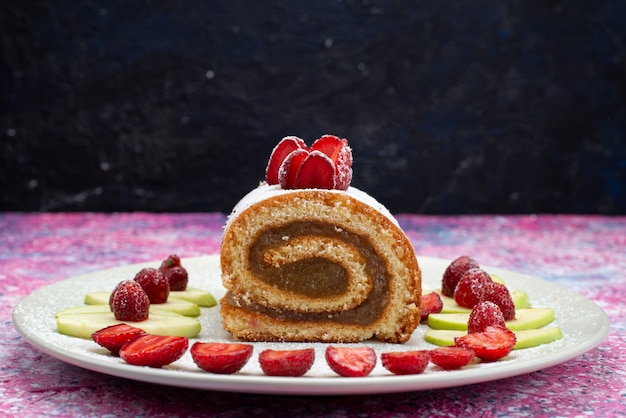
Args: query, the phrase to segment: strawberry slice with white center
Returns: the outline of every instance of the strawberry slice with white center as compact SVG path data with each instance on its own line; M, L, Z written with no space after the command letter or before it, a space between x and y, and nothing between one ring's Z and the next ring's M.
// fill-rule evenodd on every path
M266 182L271 185L279 184L279 171L282 164L286 157L295 150L300 149L309 150L303 140L295 136L287 136L280 141L272 151L266 170Z

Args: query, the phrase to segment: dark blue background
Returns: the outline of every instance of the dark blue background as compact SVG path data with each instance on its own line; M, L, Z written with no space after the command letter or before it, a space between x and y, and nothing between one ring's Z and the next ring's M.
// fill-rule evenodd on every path
M239 198L261 180L271 148L285 135L299 135L310 143L324 132L348 137L355 157L353 185L368 191L395 212L440 213L626 213L626 1L330 1L71 1L11 1L0 4L1 57L0 170L0 210L99 211L228 211Z

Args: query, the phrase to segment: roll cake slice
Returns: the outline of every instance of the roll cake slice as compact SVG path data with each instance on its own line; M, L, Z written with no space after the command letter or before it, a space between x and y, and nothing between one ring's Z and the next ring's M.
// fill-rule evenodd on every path
M368 194L353 187L342 190L304 189L284 189L279 186L262 183L237 204L227 220L222 241L220 261L223 285L228 290L220 302L220 311L224 328L237 340L252 341L317 342L355 342L372 339L401 344L409 339L420 321L421 271L410 241L387 209Z

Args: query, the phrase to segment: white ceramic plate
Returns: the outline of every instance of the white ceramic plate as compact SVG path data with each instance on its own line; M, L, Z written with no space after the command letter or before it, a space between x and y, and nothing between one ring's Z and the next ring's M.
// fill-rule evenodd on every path
M432 364L421 375L395 376L386 371L379 362L371 375L361 378L347 378L336 375L327 365L324 359L325 344L273 343L256 343L253 356L240 372L232 375L216 375L205 372L196 367L188 351L179 361L160 369L133 366L114 356L93 342L59 334L56 330L55 313L61 309L82 305L85 294L94 291L111 291L120 280L132 278L144 266L158 267L158 262L119 267L71 278L37 290L19 302L13 313L13 321L17 329L34 347L62 361L97 372L140 381L198 389L254 393L316 395L364 394L425 390L483 382L527 373L565 362L597 346L608 333L608 320L604 312L592 301L566 288L532 277L500 269L484 267L487 271L503 278L511 290L524 290L529 296L534 307L552 307L555 312L555 322L562 330L564 339L534 348L513 351L508 357L497 362L472 365L456 371L445 371ZM270 377L263 374L257 359L258 353L267 348L294 348L315 346L316 360L311 370L303 377ZM221 284L218 255L184 259L183 264L189 272L191 286L209 290L218 299L226 292ZM207 341L230 341L230 336L222 328L218 307L202 309L201 319L202 330L196 340ZM419 261L423 271L423 289L428 291L439 287L442 273L450 261L421 257ZM411 339L402 345L365 341L376 350L379 357L382 352L434 348L423 340L423 334L428 327L423 325L418 327Z

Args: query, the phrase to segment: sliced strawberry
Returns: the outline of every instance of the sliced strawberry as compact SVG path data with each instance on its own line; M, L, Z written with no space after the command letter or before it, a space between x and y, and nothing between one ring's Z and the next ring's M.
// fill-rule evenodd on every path
M338 137L333 135L324 135L315 141L311 147L311 151L318 150L322 152L329 157L335 167L334 178L334 188L338 190L345 190L349 187L352 177L352 151L348 144L347 139Z
M307 348L305 349L281 350L274 350L268 349L260 353L258 359L261 367L264 373L269 376L302 376L310 369L314 362L315 358L315 352L313 348Z
M127 343L146 334L142 329L125 324L116 324L104 328L97 331L92 334L92 340L103 347L109 350L114 355L118 355L121 348Z
M488 273L479 268L472 268L463 274L456 287L454 293L454 299L458 305L471 309L481 300L484 289L488 283L492 282L492 280Z
M326 189L333 189L334 185L335 167L330 158L320 151L315 150L309 153L301 165L292 188L299 189L311 188Z
M161 271L154 268L144 268L138 272L134 278L135 281L138 282L147 294L151 304L158 304L165 303L167 300L169 295L170 289L169 281Z
M309 154L309 151L305 149L296 149L285 158L279 170L278 179L279 183L283 189L290 189L294 188L294 184L299 170L305 160Z
M271 185L279 184L279 171L282 164L286 157L293 151L297 149L307 149L307 147L303 140L295 136L287 136L282 139L274 148L270 156L266 170L266 182Z
M163 336L148 334L136 339L123 346L119 353L120 357L128 363L135 365L153 367L158 368L172 363L180 358L184 354L188 347L188 340L186 337L174 336Z
M137 322L148 319L150 302L148 296L139 283L130 280L126 280L121 282L116 286L111 294L109 301L110 308L117 320Z
M369 375L375 366L377 358L375 352L372 348L364 346L354 347L340 347L331 345L326 348L325 355L326 361L332 370L341 376L348 377L360 377Z
M485 331L488 326L497 326L506 327L505 320L501 310L494 302L484 301L478 303L472 310L469 316L468 325L468 332L471 333L481 332Z
M496 361L508 355L513 349L516 342L516 337L514 333L505 327L497 326L489 326L482 332L473 333L455 338L455 345L473 350L478 357L486 361Z
M193 360L197 366L206 371L218 374L232 374L238 371L247 363L253 352L253 346L249 344L234 343L204 342L196 342L191 347L190 352Z
M331 135L326 134L317 139L310 148L311 151L318 150L322 152L330 158L334 163L339 159L339 155L344 151L342 151L347 145L347 139L341 139L337 136Z
M440 313L443 308L443 303L440 296L436 292L432 292L421 296L421 321L425 321L428 319L428 315L432 313Z
M430 358L431 362L447 370L451 370L458 369L467 365L475 358L475 353L471 349L451 346L452 347L439 347L430 351Z
M515 306L508 288L502 284L497 282L491 282L486 285L481 298L481 301L489 301L495 303L500 309L504 318L506 321L515 319Z
M381 362L384 367L392 373L398 375L419 374L423 373L429 363L430 357L429 351L425 350L416 350L418 351L391 352L381 353Z
M479 266L477 262L468 255L463 255L452 261L445 270L442 279L442 286L441 291L444 296L453 297L455 289L459 281L465 272L472 268L478 268Z

